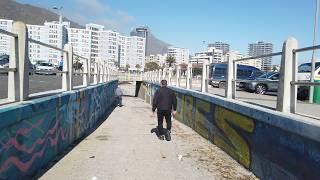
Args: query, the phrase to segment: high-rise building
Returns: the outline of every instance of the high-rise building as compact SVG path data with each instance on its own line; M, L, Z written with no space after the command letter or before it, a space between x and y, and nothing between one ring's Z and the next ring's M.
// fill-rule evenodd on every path
M141 27L138 27L134 29L130 32L130 36L136 36L145 38L145 55L146 57L148 50L149 52L149 45L150 35L149 31L150 31L148 27L144 26L139 26Z
M176 61L176 64L188 64L189 62L189 50L184 48L173 47L169 47L168 50L168 51L167 55L170 56L174 57Z
M107 62L114 64L116 63L117 64L119 60L119 34L120 33L109 30L104 30L100 32L101 51L101 60Z
M77 54L81 56L89 59L91 56L91 30L86 29L72 28L68 28L68 34L69 44L70 42L73 47L73 50L75 54Z
M145 38L134 36L129 36L131 37L126 37L126 64L129 64L131 70L136 70L136 65L140 65L140 69L144 69L145 63Z
M29 58L31 63L34 64L41 61L47 61L49 58L49 48L43 46L35 43L29 42ZM46 26L38 25L27 25L28 31L28 37L34 40L35 40L48 44L49 42L49 30Z
M70 26L70 22L63 22L62 24L56 21L52 21L54 22L45 22L44 25L49 31L49 41L48 41L50 46L51 45L61 49L63 49L65 44L68 42L68 37L67 28L71 27ZM60 51L59 51L49 48L48 53L49 53L48 57L48 61L54 64L58 65L62 59L63 53Z
M12 38L12 37L2 34L0 34L0 55L5 54L9 55L10 53L10 46ZM0 29L1 29L11 32L12 30L13 21L11 20L4 19L0 19Z
M101 44L100 40L101 42L100 32L104 30L104 26L96 24L92 24L92 23L90 24L86 24L86 29L91 30L91 60L95 62L100 62L102 60L101 57L101 48L102 48Z
M230 45L227 43L222 42L219 41L209 44L208 45L209 48L213 47L217 49L222 50L223 54L224 54L228 53L230 49Z
M273 52L273 45L272 43L268 43L261 41L255 43L249 44L248 49L248 55L251 56L258 56L266 54L269 54ZM266 71L271 71L272 69L272 57L265 57L260 59L262 60L261 64L261 70Z

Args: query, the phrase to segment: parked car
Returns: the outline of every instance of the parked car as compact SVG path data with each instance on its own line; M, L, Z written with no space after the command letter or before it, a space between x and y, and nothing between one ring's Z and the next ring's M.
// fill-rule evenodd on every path
M225 88L226 79L227 75L227 64L225 63L212 63L209 67L209 84L213 87ZM238 63L237 68L237 80L249 80L254 79L259 76L263 74L263 72L257 68L253 67L254 66L240 65Z
M54 75L56 75L56 69L52 63L46 62L41 62L37 64L36 67L36 72L34 73L39 74Z
M239 83L239 87L245 90L250 92L254 92L258 94L264 94L268 92L276 92L278 88L278 85L280 73L276 72L268 72L258 77L254 80L250 80L242 81Z
M298 75L297 77L298 81L307 82L311 81L310 80L311 74L311 63L304 63L298 66ZM310 86L298 86L298 92L297 96L299 100L306 100L309 98L309 94ZM320 62L316 62L315 65L315 75L320 75Z

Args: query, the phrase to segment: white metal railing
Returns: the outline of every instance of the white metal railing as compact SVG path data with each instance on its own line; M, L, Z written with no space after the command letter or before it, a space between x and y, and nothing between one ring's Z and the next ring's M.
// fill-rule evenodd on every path
M299 50L297 40L293 38L289 38L284 42L283 46L282 51L258 56L239 59L233 60L228 60L228 67L227 80L225 92L225 98L230 99L236 99L237 66L237 62L244 61L262 58L266 57L281 56L281 61L279 83L278 88L277 103L276 110L281 112L292 113L296 113L297 95L297 86L320 86L320 83L312 82L300 82L297 80L298 66L297 62L298 58L297 53L301 52L308 51L315 49L320 49L320 45L301 48ZM161 82L161 79L167 79L169 84L171 84L171 78L172 72L168 73L169 76L167 76L167 69L162 70L145 72L144 80L155 82L154 78L151 78L156 75L159 78L155 81ZM202 68L201 91L205 93L208 92L209 71L209 67L208 62L204 61ZM186 88L191 90L192 84L192 67L189 62L187 69L186 84ZM176 87L181 87L181 69L178 65L176 68ZM168 69L168 71L172 71L172 69Z
M0 104L5 104L13 102L24 101L30 98L34 98L46 95L50 95L54 92L56 93L73 90L73 89L106 82L117 78L116 73L116 69L111 67L105 63L94 62L90 59L78 55L73 52L73 48L71 44L66 44L63 49L32 39L28 37L28 30L26 25L22 22L17 21L13 25L12 32L10 32L0 29L0 34L2 34L13 37L11 45L9 65L9 68L4 68L0 69L0 72L8 73L8 98L0 100ZM64 61L62 71L55 70L53 73L62 73L62 88L63 89L32 94L29 93L29 66L28 43L31 42L40 45L62 52ZM81 59L83 70L82 72L74 72L73 63L74 57ZM83 83L80 87L75 87L73 81L73 74L78 74L83 76ZM93 75L93 81L91 84L90 81L91 75ZM43 72L37 70L34 72ZM93 74L91 71L93 68Z

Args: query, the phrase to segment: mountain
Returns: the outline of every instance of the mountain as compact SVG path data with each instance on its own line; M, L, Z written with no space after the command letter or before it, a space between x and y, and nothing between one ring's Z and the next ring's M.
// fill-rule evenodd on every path
M171 45L167 43L160 40L153 35L149 27L145 26L141 26L133 29L130 33L131 36L137 36L146 38L146 55L154 54L154 55L158 54L162 54L167 53L168 47L171 46Z
M58 16L57 14L53 13L53 12L43 8L37 7L27 4L22 4L17 2L13 0L0 0L0 18L5 19L11 19L17 21L22 21L27 24L32 24L39 25L44 24L45 21L57 21L59 17ZM62 19L65 21L69 21L71 23L71 27L77 28L81 28L84 26L82 26L77 23L71 21L66 18Z

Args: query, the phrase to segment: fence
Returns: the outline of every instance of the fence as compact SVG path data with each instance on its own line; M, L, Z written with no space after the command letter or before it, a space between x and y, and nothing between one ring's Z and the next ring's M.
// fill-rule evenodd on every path
M116 69L109 66L107 63L95 62L88 58L83 57L74 53L73 48L71 44L66 44L63 49L32 39L28 37L28 30L26 26L23 22L14 22L12 32L5 31L0 29L0 33L13 37L11 45L10 55L9 68L2 68L0 72L8 73L8 98L0 100L0 104L5 104L20 101L24 101L30 98L34 98L46 95L58 93L97 84L106 82L111 80L116 79ZM64 61L62 71L55 70L50 73L62 73L62 89L52 91L48 91L34 94L29 94L29 65L28 44L29 42L33 43L62 52ZM80 58L83 65L83 72L74 72L73 67L75 57ZM73 74L82 75L83 77L83 82L81 86L74 86L73 81ZM89 81L93 75L93 82ZM35 72L41 73L42 71L36 70Z
M245 61L259 58L277 56L281 56L280 76L278 89L276 110L281 112L292 113L296 113L297 95L297 85L310 86L320 86L320 83L310 82L298 82L297 77L297 66L298 58L297 53L301 52L308 51L315 49L320 49L320 45L302 48L299 49L297 40L293 38L289 38L284 42L282 51L274 53L258 56L252 57L233 60L228 60L228 68L226 82L225 94L225 98L230 99L236 99L237 63L241 61ZM167 76L168 83L170 86L172 79L172 73L173 69L169 69L168 78L166 70L159 70L147 72L145 73L144 80L155 82L160 82L161 79L165 79ZM209 76L209 69L208 62L204 61L202 68L201 92L206 93L208 92ZM192 66L189 62L187 69L186 84L186 89L191 89L192 85ZM181 87L181 69L178 65L176 68L176 80L175 87Z

